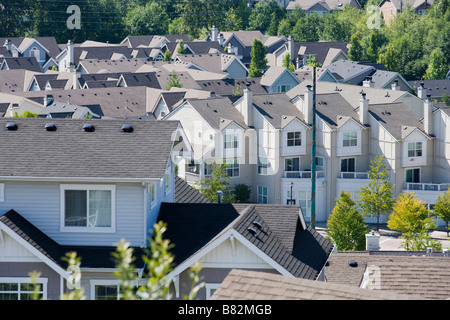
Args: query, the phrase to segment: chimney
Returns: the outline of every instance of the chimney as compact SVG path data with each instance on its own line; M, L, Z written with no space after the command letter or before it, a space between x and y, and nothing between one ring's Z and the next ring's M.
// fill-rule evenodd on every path
M449 257L449 249L443 249L443 256L445 257Z
M71 68L74 63L74 48L72 40L70 40L69 39L67 48L68 60L68 67Z
M299 69L300 67L300 59L297 57L295 61L296 61L296 69Z
M433 114L434 105L433 101L431 99L431 95L427 95L427 99L424 102L424 113L423 120L424 130L428 135L433 134L433 117L432 112Z
M289 51L291 61L295 60L294 59L294 40L292 36L290 35L289 34L288 41L288 53Z
M358 115L359 113L359 118L360 122L364 125L369 123L369 119L368 115L369 115L368 111L369 107L369 101L370 100L366 99L366 93L362 92L361 95L360 101Z
M253 98L253 93L251 89L250 88L248 83L246 83L246 87L243 91L243 104L241 113L243 114L244 119L245 123L249 126L253 126L253 101L252 96Z
M391 90L397 91L401 90L400 86L397 79L395 79L393 84L391 86Z
M363 87L367 87L372 88L374 87L374 84L372 80L372 77L368 76L363 82Z
M424 82L421 82L419 87L417 87L417 96L421 99L425 101L426 99L426 93L427 91L425 87L424 86Z
M12 45L12 43L10 39L7 39L4 44L4 48L5 46L10 53L11 53Z
M213 24L211 31L211 41L218 41L218 28L214 25Z
M47 94L46 94L43 99L43 103L44 107L46 107L52 103L53 101L53 95Z
M237 49L239 48L235 47L232 47L231 43L228 43L227 52L227 53L232 54L238 55L238 51Z
M313 88L311 85L307 85L307 87L305 90L304 97L303 112L305 120L307 124L312 124L313 120Z
M220 190L218 191L217 192L217 196L218 204L222 204L223 193L224 192Z
M223 46L224 41L224 37L222 33L220 33L219 36L218 41L220 46Z
M373 230L370 233L365 235L366 237L366 250L369 251L379 251L380 247L379 245L380 243L380 235L375 233Z

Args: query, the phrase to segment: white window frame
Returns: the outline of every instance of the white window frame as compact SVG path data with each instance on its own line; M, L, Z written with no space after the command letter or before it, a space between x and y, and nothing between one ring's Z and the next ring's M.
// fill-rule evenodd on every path
M358 145L358 132L356 131L345 131L344 133L343 131L342 142L342 146L346 148L347 147L357 147ZM352 135L350 138L345 136L350 134ZM345 141L348 141L348 145L345 145ZM350 144L350 142L353 142L354 140L354 144ZM354 134L354 138L353 136Z
M119 284L118 280L106 279L102 279L98 280L94 279L92 280L90 280L90 300L96 300L95 291L95 287L98 286L117 286L117 300L119 300L120 296L120 291Z
M30 277L0 277L0 283L13 283L18 284L18 290L16 291L0 291L0 293L17 293L19 298L18 300L22 300L20 298L20 294L23 293L29 294L33 294L33 291L21 291L20 289L20 285L23 284L32 284ZM49 279L40 277L36 279L36 283L40 285L40 289L39 291L42 295L43 300L47 300L47 288L48 280Z
M292 87L292 85L288 84L281 84L283 85L278 85L277 88L277 92L280 93L286 92L290 90ZM284 92L283 90L284 88Z
M286 134L286 146L289 148L294 147L298 147L302 146L302 132L300 131L288 131ZM292 133L294 134L294 138L289 138L289 134ZM300 144L298 145L295 144L296 139L297 140L300 140ZM299 138L295 138L295 134L297 133L301 136ZM289 145L289 141L293 141L293 145L291 146Z
M206 294L206 299L209 300L213 294L215 290L219 289L220 283L207 283L205 284Z
M404 179L405 183L421 183L422 174L421 169L420 167L414 167L410 168L406 168L405 171L405 177ZM410 182L406 181L407 179L407 173L408 171L412 171L415 170L419 170L419 182ZM414 177L414 176L415 175L411 176Z
M224 136L224 149L235 149L239 148L239 134L235 133L225 133ZM232 140L229 140L230 139Z
M238 158L233 158L231 159L227 159L224 161L227 166L226 169L226 171L230 178L238 178L240 175L240 162ZM238 175L230 175L228 171L231 170L233 173L236 168L237 168ZM229 164L230 165L234 166L232 168L228 168Z
M30 49L30 57L35 57L37 61L44 61L42 60L41 59L41 55L39 49L36 47L32 47L34 48Z
M81 184L60 184L60 232L93 232L114 233L116 228L116 185L103 185L91 184L87 185ZM111 191L111 227L100 227L78 226L65 226L65 190L82 190L87 191L88 195L90 190L102 190Z
M269 199L268 192L268 187L266 186L261 185L257 185L257 203L267 204L268 202L268 197ZM266 195L263 194L265 193L260 193L260 187L263 192L264 188L266 191ZM266 199L266 202L262 201L261 203L260 201L260 196L262 200Z
M258 159L257 169L257 173L260 175L269 175L269 169L271 165L271 164L268 157L266 156L259 156Z
M423 143L420 141L416 142L408 142L407 147L407 154L408 158L413 158L422 157L423 155ZM413 148L411 150L414 154L411 156L409 155L410 149L410 145L412 145ZM418 151L420 151L420 155L417 155ZM420 145L420 149L416 146L418 146L419 143Z

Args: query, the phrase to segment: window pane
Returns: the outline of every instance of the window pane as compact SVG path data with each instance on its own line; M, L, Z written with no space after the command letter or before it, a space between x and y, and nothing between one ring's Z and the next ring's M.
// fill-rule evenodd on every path
M118 298L118 289L117 285L96 285L95 288L95 299L98 300L117 300Z
M65 226L86 226L87 220L86 222L87 216L87 192L84 190L65 190Z
M111 227L111 190L89 190L89 227Z

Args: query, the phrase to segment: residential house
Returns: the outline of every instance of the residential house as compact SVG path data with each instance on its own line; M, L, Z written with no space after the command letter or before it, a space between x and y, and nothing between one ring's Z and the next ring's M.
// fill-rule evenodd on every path
M35 57L5 57L1 59L0 68L1 71L6 70L11 70L22 69L31 71L36 72L42 72L42 68L41 67L38 63Z
M231 79L229 78L213 80L205 80L197 81L202 90L208 91L217 96L222 96L222 97L235 95L237 92L241 94L246 86L249 86L252 91L257 94L267 93L265 87L261 85L261 78L259 77L257 78L251 78Z
M409 83L414 89L417 93L420 87L425 87L427 94L429 94L431 98L437 102L442 101L442 98L445 94L450 95L450 77L449 79L431 80L421 80L409 81Z
M209 299L233 267L249 271L263 271L273 274L281 274L294 280L298 278L313 280L323 280L323 269L334 245L315 230L307 227L298 206L276 205L188 203L162 203L158 220L167 224L166 238L173 244L174 268L167 276L174 283L169 290L174 299L181 299L189 292L189 277L190 267L197 262L201 264L200 276L205 285L196 295L196 299Z
M302 82L306 80L313 81L314 73L313 67L306 65L304 65L293 72L294 75ZM316 81L326 81L330 82L339 83L339 82L331 72L326 68L322 68L316 67Z
M34 76L34 75L38 73L24 69L15 69L11 70L1 70L0 75L0 92L7 93L20 92L26 90L27 85Z
M295 0L296 1L291 1L287 4L286 9L287 12L290 13L297 7L302 9L308 14L315 13L320 16L323 14L327 14L333 11L338 11L343 10L346 5L355 8L360 8L360 3L356 0L324 0L326 1L318 0L309 0L305 1Z
M172 53L171 58L174 61L179 54L179 50L183 51L181 55L190 54L200 55L225 53L224 47L218 42L214 41L202 41L198 40L194 41L182 41L183 49L181 49L181 41L178 40L174 42L169 42L164 45L162 49L164 50L168 50Z
M266 90L269 93L273 93L286 92L299 84L300 84L300 80L289 70L289 68L278 66L270 66L264 73L261 78L260 83Z
M55 58L60 53L60 49L54 37L32 37L34 38L26 37L13 37L11 38L0 38L0 42L8 52L10 57L35 57L38 64L45 71L50 70L55 65Z
M209 53L205 54L178 54L175 61L180 61L186 64L186 68L197 70L207 71L217 73L227 73L227 78L245 78L249 71L245 65L236 56L232 54L214 53Z
M120 42L120 44L125 45L131 48L146 47L156 47L163 48L166 43L176 42L178 40L182 40L187 43L189 40L187 35L130 35Z
M380 8L382 16L386 24L389 24L390 20L395 17L398 13L403 11L404 8L408 5L412 6L412 7L418 14L422 15L434 4L434 0L382 0L378 5Z
M0 241L2 249L0 253L0 282L13 284L2 288L2 294L12 298L26 299L30 293L25 287L16 284L30 284L29 272L33 270L43 272L37 281L41 285L40 294L46 299L57 299L70 288L70 270L62 259L66 252L76 251L81 260L82 286L87 299L101 299L106 291L118 295L118 279L113 273L116 269L111 254L120 240L125 238L138 256L136 262L137 274L141 275L145 267L140 258L143 248L147 247L150 233L157 219L162 202L174 202L174 168L178 156L189 149L179 122L172 121L58 119L0 119L0 126L4 128L0 137L3 152L0 153L0 162L7 164L0 169Z

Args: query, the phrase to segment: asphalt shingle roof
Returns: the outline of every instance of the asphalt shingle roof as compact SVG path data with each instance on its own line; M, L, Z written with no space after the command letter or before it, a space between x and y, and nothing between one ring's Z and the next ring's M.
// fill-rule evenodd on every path
M0 154L0 176L66 178L86 177L91 178L138 178L159 178L163 177L170 154L172 145L172 134L179 125L179 121L107 120L66 119L34 119L18 118L10 119L2 118L0 122L0 143L2 150ZM17 124L18 129L14 131L5 130L6 123L13 121ZM82 127L86 123L93 124L95 132L83 132ZM122 124L132 124L134 132L121 132ZM44 131L45 123L55 123L56 131ZM35 162L39 159L39 165Z

